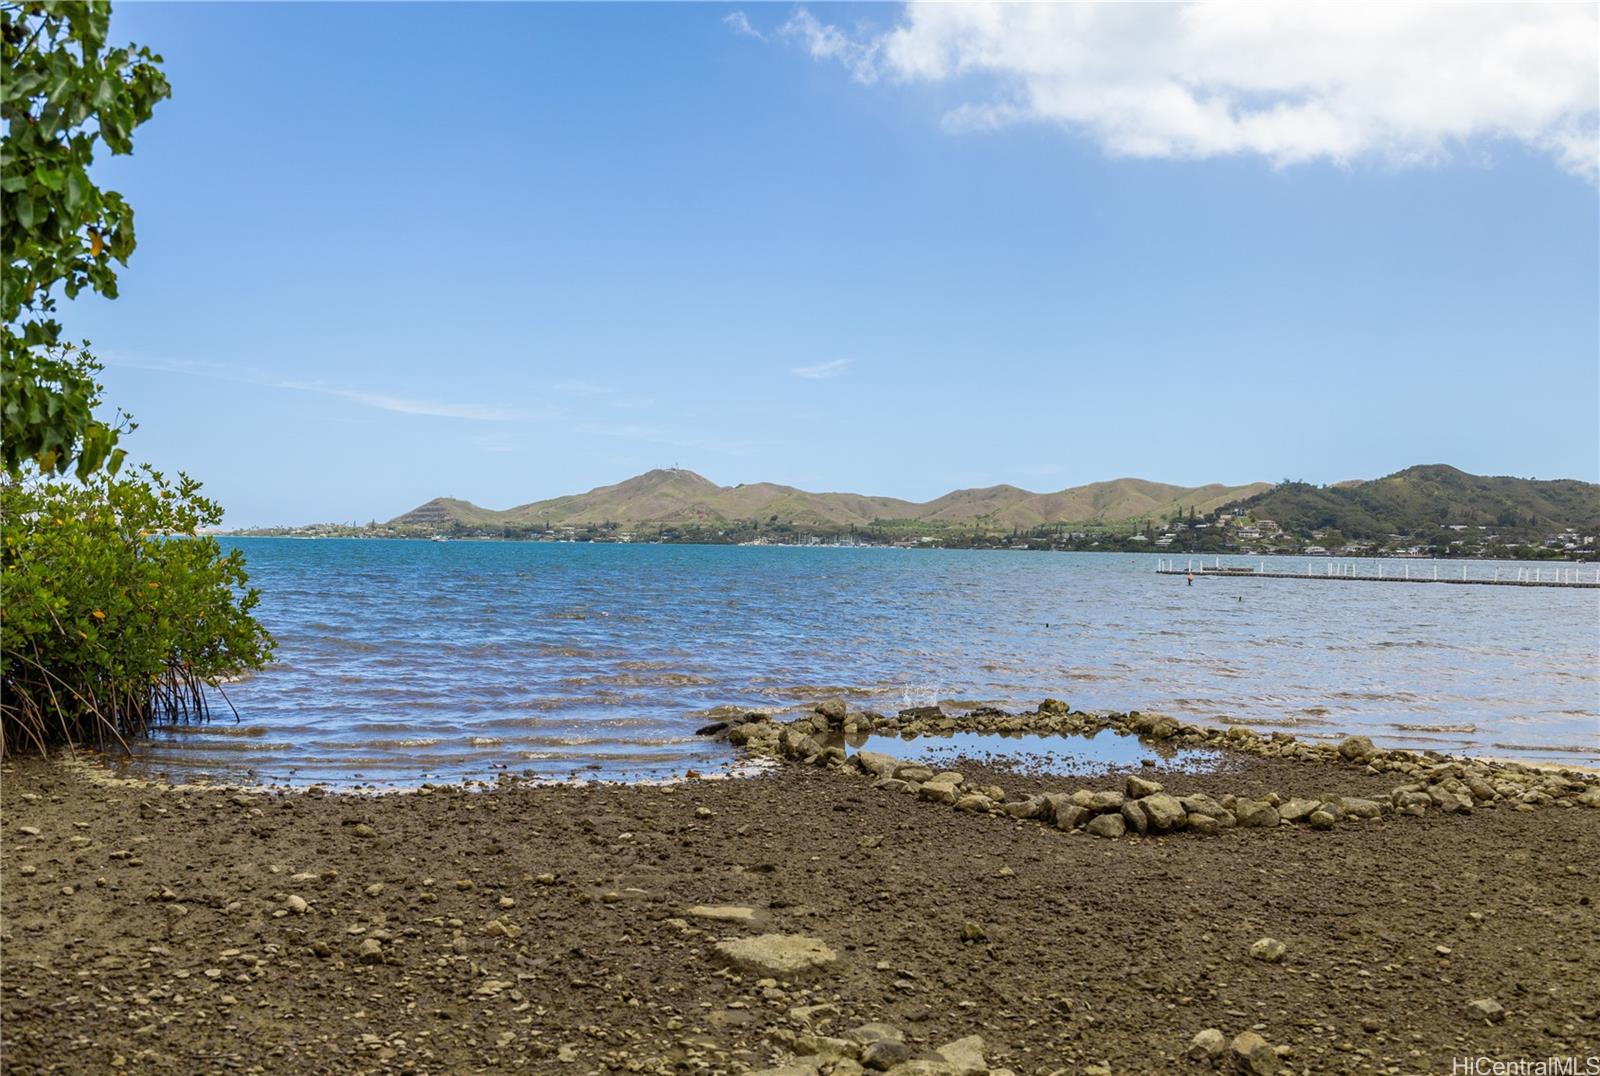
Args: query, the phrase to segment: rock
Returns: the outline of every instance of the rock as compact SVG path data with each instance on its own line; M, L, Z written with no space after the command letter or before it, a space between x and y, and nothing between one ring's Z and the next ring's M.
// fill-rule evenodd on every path
M1054 824L1056 828L1063 830L1071 830L1081 826L1093 815L1087 809L1075 804L1069 803L1057 809L1054 815Z
M1333 828L1337 820L1336 816L1330 812L1320 808L1309 815L1308 822L1312 829L1327 830Z
M710 819L715 817L715 812L709 808L704 806L700 806L695 809L694 813L696 818L705 819Z
M1076 804L1092 812L1099 813L1120 811L1126 797L1119 791L1095 791L1080 789L1072 794L1071 801Z
M1319 801L1300 798L1294 798L1279 806L1277 810L1280 819L1295 823L1304 821L1319 807Z
M917 791L919 798L937 803L954 804L958 797L955 784L930 780L920 785Z
M1146 834L1149 829L1149 820L1141 802L1136 800L1131 800L1124 803L1120 812L1127 830L1140 835Z
M1504 1021L1506 1014L1504 1008L1497 1002L1491 999L1478 999L1467 1003L1466 1012L1468 1017L1475 1020L1481 1020L1493 1023L1500 1023Z
M721 958L739 968L774 978L793 976L836 963L837 953L817 938L800 935L780 934L765 934L752 937L717 942L714 949Z
M855 757L858 765L863 771L878 777L893 777L901 762L889 755L877 752L865 750L860 750Z
M1577 802L1581 805L1592 808L1600 808L1600 784L1586 790L1577 797Z
M972 1076L986 1071L988 1067L984 1055L986 1045L984 1039L978 1035L970 1035L939 1047L935 1050L943 1060L952 1067L957 1076Z
M845 703L839 699L829 699L819 704L814 708L814 712L826 719L830 725L842 725L847 715L847 709Z
M1052 698L1046 698L1039 704L1037 713L1055 716L1065 716L1069 713L1070 707L1066 702Z
M1031 796L1025 799L1004 802L1001 808L1006 814L1014 818L1023 819L1031 819L1043 817L1046 812L1046 803L1043 796Z
M1123 816L1119 814L1099 814L1089 821L1085 827L1086 831L1098 837L1115 838L1122 837L1126 831L1126 826Z
M1256 1076L1273 1076L1278 1070L1279 1062L1277 1053L1258 1033L1247 1031L1240 1034L1233 1039L1230 1048L1233 1059L1241 1072Z
M1355 761L1375 754L1376 750L1370 739L1364 736L1351 736L1342 741L1337 748L1338 754L1347 761Z
M934 773L928 766L914 763L902 763L895 768L893 776L898 779L910 782L924 782L933 778Z
M1162 792L1164 787L1158 783L1136 775L1129 775L1125 783L1125 795L1131 799L1136 799Z
M691 906L685 910L684 914L689 917L723 922L750 923L755 921L757 914L756 909L746 906Z
M1191 1060L1198 1061L1214 1060L1222 1055L1226 1048L1226 1040L1222 1032L1215 1028L1207 1028L1197 1033L1193 1038L1186 1052L1186 1056Z
M860 1052L860 1063L867 1069L886 1070L915 1058L918 1051L899 1039L881 1039L868 1042Z
M373 938L366 938L360 944L358 951L358 959L360 963L370 965L383 963L383 954L381 943Z
M1182 828L1186 818L1186 812L1178 799L1170 795L1158 792L1145 797L1137 801L1142 807L1149 821L1150 829L1155 832L1166 832Z
M963 942L970 942L986 940L987 936L986 931L979 923L968 921L963 924L960 937Z
M1265 828L1276 827L1279 823L1279 815L1276 809L1261 801L1240 799L1235 802L1233 809L1239 828Z
M1215 836L1220 830L1220 825L1217 819L1209 815L1196 812L1187 815L1185 829L1206 836Z
M885 1041L903 1041L904 1033L894 1026L879 1022L869 1022L843 1032L844 1037L862 1044Z
M994 810L996 806L995 802L986 796L974 793L959 796L954 805L957 810L981 813L986 813Z
M290 911L296 914L305 914L308 910L309 906L305 900L297 895L291 895L286 898L286 905Z
M360 823L353 827L353 832L356 836L364 838L373 838L378 834L372 826L364 823Z
M1358 798L1344 798L1341 803L1346 814L1356 818L1368 819L1380 817L1382 813L1382 805L1374 800Z
M1252 958L1269 963L1278 963L1282 961L1287 951L1287 945L1276 938L1264 937L1255 942L1250 946L1249 953Z

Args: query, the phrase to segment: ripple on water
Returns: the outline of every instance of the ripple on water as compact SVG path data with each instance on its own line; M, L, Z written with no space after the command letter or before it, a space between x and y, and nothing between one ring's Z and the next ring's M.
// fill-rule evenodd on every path
M295 781L408 782L493 777L509 765L543 772L654 778L733 759L725 746L684 740L699 725L752 709L779 714L832 696L884 712L941 701L952 711L984 704L1020 709L1049 694L1086 709L1139 709L1330 737L1363 730L1392 745L1600 759L1600 592L1505 588L1252 585L1242 603L1238 583L1188 587L1152 573L1151 557L925 551L886 555L881 551L378 541L317 542L239 540L263 599L258 612L280 642L278 665L225 688L243 720L153 736L132 763L184 772L287 774Z

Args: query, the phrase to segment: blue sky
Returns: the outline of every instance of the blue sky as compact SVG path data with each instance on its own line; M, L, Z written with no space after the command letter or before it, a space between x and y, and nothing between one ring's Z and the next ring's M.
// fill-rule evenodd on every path
M98 174L136 207L139 242L116 301L78 299L62 319L106 360L107 399L137 416L132 456L199 477L239 525L392 517L438 494L499 508L612 482L654 466L684 465L723 483L761 480L923 499L953 488L1007 482L1040 490L1129 475L1182 483L1371 477L1415 463L1448 462L1479 473L1600 479L1600 226L1588 114L1550 103L1507 117L1477 111L1449 86L1380 84L1403 64L1362 68L1339 99L1315 115L1238 117L1278 91L1251 71L1222 124L1157 91L1124 94L1131 112L1085 114L1081 102L1107 100L1077 67L1041 70L1027 54L981 66L951 60L978 33L1114 34L1118 28L928 26L902 7L120 4L113 33L163 52L175 95L138 134L133 157L103 159ZM1417 52L1428 28L1412 28L1346 47L1363 55ZM1477 65L1481 37L1439 42ZM1431 93L1464 113L1410 108ZM1517 100L1556 101L1560 87L1540 86ZM1210 53L1195 62L1214 72L1236 61Z

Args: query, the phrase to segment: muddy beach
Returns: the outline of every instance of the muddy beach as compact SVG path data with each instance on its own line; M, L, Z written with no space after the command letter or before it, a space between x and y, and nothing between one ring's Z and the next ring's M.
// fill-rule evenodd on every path
M660 786L507 787L369 796L169 789L107 782L64 762L10 760L3 766L3 1047L5 1072L740 1072L785 1066L794 1073L1273 1071L1447 1073L1457 1058L1532 1059L1600 1054L1600 810L1497 808L1350 819L1324 831L1302 824L1103 839L999 812L961 810L883 786L846 766L780 764L762 777ZM1149 764L1067 780L976 758L963 764L970 787L1000 787L1012 801L1055 784L1117 793L1131 775L1187 798L1315 788L1328 797L1383 798L1397 782L1358 767L1232 752L1214 773L1186 773ZM721 943L773 934L805 937L823 953L816 966L764 971ZM1253 1032L1266 1047L1235 1055L1240 1036Z

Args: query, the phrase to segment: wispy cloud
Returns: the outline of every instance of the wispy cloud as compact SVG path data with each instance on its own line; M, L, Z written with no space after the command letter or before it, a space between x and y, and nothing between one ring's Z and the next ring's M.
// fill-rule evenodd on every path
M894 25L882 33L830 26L801 8L779 30L818 61L839 62L857 82L944 83L958 99L944 119L952 130L970 130L1027 122L1054 124L1089 137L1110 155L1153 159L1256 155L1280 167L1315 160L1343 163L1370 157L1399 167L1435 162L1477 143L1510 140L1547 155L1566 171L1594 181L1600 173L1600 9L1594 4L1445 4L1398 1L1381 4L1307 2L1288 4L906 4Z
M754 28L742 10L736 10L723 17L722 22L733 29L736 34L752 37L758 40L765 41L767 37Z
M506 408L392 396L332 386L315 382L280 381L272 383L272 387L313 393L345 399L369 407L397 413L485 421L512 421L526 417L525 413Z
M577 380L568 380L557 383L554 387L557 391L580 398L594 398L612 394L615 390L609 386L587 381Z
M791 372L795 375L807 379L826 379L841 375L853 364L853 360L847 359L839 359L812 365L793 368Z
M311 393L345 399L363 406L396 413L484 421L513 421L528 417L526 412L504 407L397 396L332 385L323 382L291 380L222 364L188 360L146 359L111 354L104 357L108 365L207 378L260 387Z

